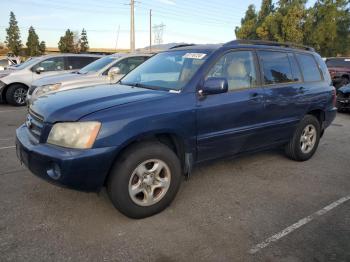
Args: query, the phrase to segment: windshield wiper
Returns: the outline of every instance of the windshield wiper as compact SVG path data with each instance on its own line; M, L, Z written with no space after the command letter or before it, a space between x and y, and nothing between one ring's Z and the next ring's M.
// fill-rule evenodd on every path
M120 81L120 84L134 87L147 89L156 90L160 90L159 88L152 86L142 84L138 82L134 83L128 83Z

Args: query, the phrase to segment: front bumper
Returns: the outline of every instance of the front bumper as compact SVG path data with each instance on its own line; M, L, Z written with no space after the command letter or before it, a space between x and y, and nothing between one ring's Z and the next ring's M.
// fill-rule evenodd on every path
M350 97L348 98L337 98L337 108L340 109L350 109Z
M4 91L6 86L8 85L4 83L5 82L0 81L0 102L3 102L3 91Z
M33 174L49 182L74 189L85 191L98 191L103 185L115 157L116 147L96 148L84 150L71 149L63 148L47 144L33 144L29 138L28 128L23 125L16 130L16 148L17 156L21 162L25 164Z

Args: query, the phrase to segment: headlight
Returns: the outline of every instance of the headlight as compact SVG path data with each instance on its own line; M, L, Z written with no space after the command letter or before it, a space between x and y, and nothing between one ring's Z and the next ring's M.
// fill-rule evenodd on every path
M58 90L58 88L59 90L62 84L60 83L55 83L57 84L53 84L41 86L36 89L33 93L34 96L37 97L44 95L46 93Z
M101 122L68 122L66 123L58 123L53 126L50 133L48 138L47 143L60 146L69 148L84 149L88 149L92 147L94 143L99 131L101 126Z

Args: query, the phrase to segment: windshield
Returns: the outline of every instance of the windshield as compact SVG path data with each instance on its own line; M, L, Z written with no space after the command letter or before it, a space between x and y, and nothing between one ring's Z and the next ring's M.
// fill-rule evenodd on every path
M111 63L120 58L118 57L103 57L93 62L82 68L79 72L81 74L86 74L90 72L97 72L99 71Z
M40 61L41 61L40 57L35 57L37 58L30 58L24 62L20 64L17 66L15 67L18 69L23 69L35 64Z
M188 51L171 51L158 54L148 60L132 71L122 79L121 84L136 86L147 88L163 90L180 90L189 82L200 67L208 57L208 51L195 52L186 50Z

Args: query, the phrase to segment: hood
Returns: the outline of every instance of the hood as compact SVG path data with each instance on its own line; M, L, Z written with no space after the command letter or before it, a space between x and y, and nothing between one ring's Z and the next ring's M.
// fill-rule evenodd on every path
M65 84L69 84L73 82L79 81L83 81L84 80L92 77L96 77L96 74L88 74L68 73L64 73L66 74L62 74L55 76L50 76L42 78L38 80L33 83L33 86L40 86L52 84L61 83L64 85Z
M350 84L348 85L346 85L339 88L338 91L339 93L339 91L345 94L350 94Z
M145 89L122 85L103 85L99 86L85 87L50 94L40 97L31 104L30 109L32 111L43 118L45 122L52 123L62 121L76 121L85 116L94 112L113 107L143 100L151 100L165 96L172 95L167 92Z
M13 68L9 69L11 68L6 68L6 69L1 71L0 74L1 75L7 75L12 73L16 71L18 69L11 69Z

